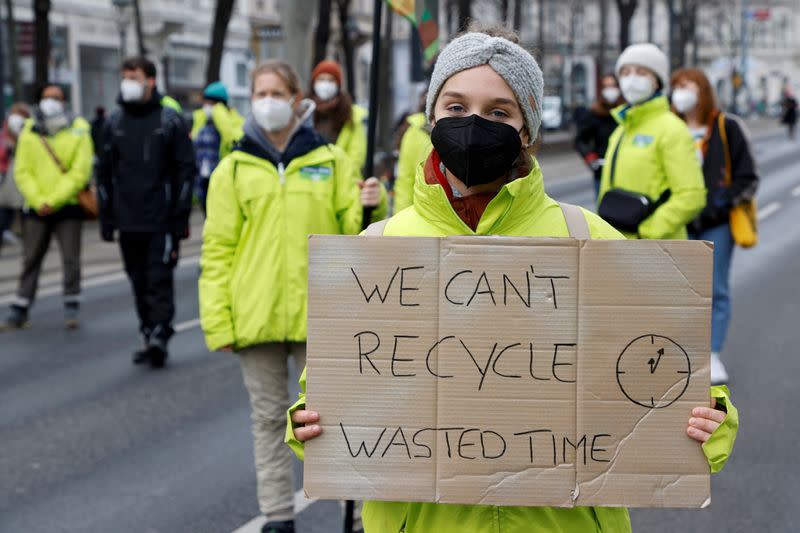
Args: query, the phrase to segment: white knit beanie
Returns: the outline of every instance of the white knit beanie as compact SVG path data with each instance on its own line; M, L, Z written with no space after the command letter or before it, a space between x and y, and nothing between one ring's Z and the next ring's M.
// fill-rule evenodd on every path
M542 72L538 64L531 54L518 45L502 37L494 37L478 32L471 32L455 39L444 48L437 59L429 87L426 105L426 115L429 121L433 119L434 106L442 86L454 74L468 69L487 64L505 80L513 91L523 113L526 128L532 141L537 137L541 122L543 89L544 82Z
M669 62L667 57L656 45L649 43L642 43L628 46L619 57L616 63L615 71L618 77L623 66L628 65L633 65L647 68L655 73L657 78L661 81L662 86L667 87L669 84Z

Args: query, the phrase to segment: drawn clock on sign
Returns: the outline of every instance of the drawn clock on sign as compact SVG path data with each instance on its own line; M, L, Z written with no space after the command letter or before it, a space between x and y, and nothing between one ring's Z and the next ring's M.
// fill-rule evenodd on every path
M616 376L618 384L623 394L633 403L650 409L668 407L678 400L687 390L691 374L691 365L689 356L681 346L667 337L654 334L646 334L634 339L624 348L617 361Z

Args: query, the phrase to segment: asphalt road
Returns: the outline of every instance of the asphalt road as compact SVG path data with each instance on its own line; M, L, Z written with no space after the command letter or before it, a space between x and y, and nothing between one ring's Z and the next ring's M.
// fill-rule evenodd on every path
M196 263L189 261L177 270L178 320L185 329L175 337L168 369L161 372L131 366L130 354L137 346L136 324L129 288L122 276L109 276L85 290L81 330L67 331L62 328L60 298L48 295L38 301L32 329L0 335L0 532L230 532L257 517L248 403L237 362L233 356L208 353L193 319L197 317ZM763 177L759 200L762 215L761 242L754 250L736 250L733 269L734 317L724 358L732 376L731 387L741 414L741 428L735 452L725 471L713 477L712 506L705 510L632 510L635 532L710 531L744 532L761 531L787 532L800 530L796 500L800 490L800 469L797 459L798 420L797 381L800 371L798 315L800 311L800 159L796 147L776 134L761 137L755 146ZM339 532L342 514L335 502L305 502L299 499L299 532ZM559 199L588 206L594 201L587 176L562 180L548 189Z

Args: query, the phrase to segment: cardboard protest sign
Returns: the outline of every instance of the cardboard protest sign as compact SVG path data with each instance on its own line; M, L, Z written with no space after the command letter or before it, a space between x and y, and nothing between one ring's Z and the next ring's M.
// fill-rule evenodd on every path
M314 236L310 237L307 408L320 412L323 434L306 445L305 490L310 497L507 505L586 506L705 506L710 500L709 468L699 444L688 437L685 431L692 407L708 404L712 249L706 243L683 241L587 241L501 237L453 237L443 238Z

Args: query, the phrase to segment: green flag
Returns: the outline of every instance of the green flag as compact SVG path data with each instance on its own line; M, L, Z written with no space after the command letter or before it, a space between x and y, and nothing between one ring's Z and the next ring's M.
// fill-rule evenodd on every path
M439 6L438 5L438 0L386 0L390 7L396 12L407 19L417 28L421 41L425 59L430 64L440 50L439 33L437 19Z

